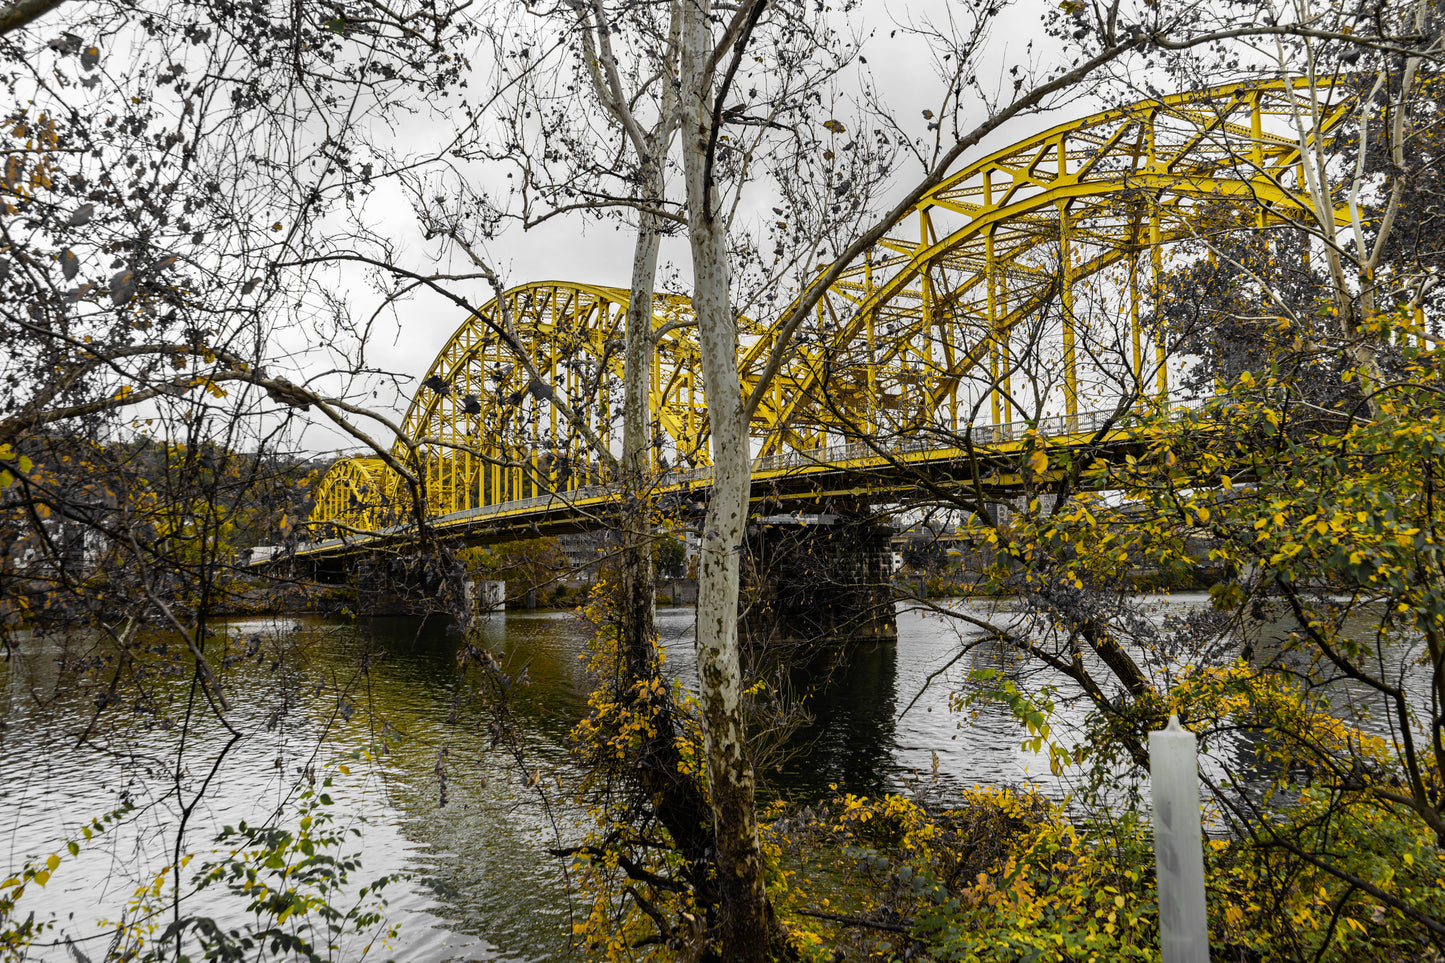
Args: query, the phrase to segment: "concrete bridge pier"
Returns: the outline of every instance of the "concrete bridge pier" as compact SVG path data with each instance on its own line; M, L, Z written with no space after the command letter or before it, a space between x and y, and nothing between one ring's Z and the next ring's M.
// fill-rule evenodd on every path
M740 633L745 643L756 645L839 643L898 640L891 576L890 530L865 518L841 514L782 514L756 518L749 526L743 568L740 604Z
M428 615L441 612L456 614L458 610L479 613L504 608L505 583L471 579L461 569L451 568L431 557L417 556L380 556L363 560L355 567L356 611L363 615Z
M439 582L418 559L383 556L362 559L356 566L353 583L356 591L356 610L358 614L370 616L429 614Z

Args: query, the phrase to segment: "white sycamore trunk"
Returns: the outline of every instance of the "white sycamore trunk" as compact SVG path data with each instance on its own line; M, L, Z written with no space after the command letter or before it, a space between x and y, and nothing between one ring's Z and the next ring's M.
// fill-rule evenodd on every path
M694 280L692 302L697 319L702 366L709 406L714 482L702 540L696 641L699 683L724 925L724 955L728 960L762 961L767 953L772 926L764 891L754 798L754 775L745 749L738 628L739 570L745 532L750 481L748 439L737 366L737 327L730 303L725 219L713 185L705 181L705 165L714 86L704 70L711 43L707 0L683 0L681 130Z

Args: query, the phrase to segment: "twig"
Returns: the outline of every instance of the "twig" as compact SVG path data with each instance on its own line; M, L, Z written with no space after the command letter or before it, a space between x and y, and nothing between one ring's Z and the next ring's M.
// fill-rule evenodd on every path
M870 928L889 932L906 933L911 932L911 926L898 923L891 923L869 920L853 916L804 910L799 910L800 915L841 923L845 925Z

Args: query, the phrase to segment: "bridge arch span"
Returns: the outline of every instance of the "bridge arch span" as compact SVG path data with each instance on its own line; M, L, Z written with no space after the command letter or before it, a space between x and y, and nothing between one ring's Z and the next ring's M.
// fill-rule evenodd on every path
M311 521L314 527L320 525L328 535L351 531L371 531L394 523L397 513L394 509L394 474L380 457L351 456L339 460L330 467L315 489Z
M1126 381L1168 390L1163 354L1146 328L1169 248L1222 231L1314 220L1314 204L1299 174L1300 139L1292 124L1299 113L1300 81L1228 85L1151 99L1055 126L972 162L933 189L897 221L887 237L825 292L811 336L829 345L829 350L794 353L758 415L771 428L762 451L812 445L830 432L894 432L932 425L955 433L976 422L997 424L1020 417L1007 374L1039 375L1019 368L1020 352L1034 351L1052 390L1051 413L1070 415ZM1117 325L1106 335L1118 351L1110 371L1081 373L1076 351L1085 337L1098 345L1099 331L1089 329L1098 320ZM1350 117L1355 98L1342 88L1308 127L1307 143L1327 135ZM745 353L744 369L758 370L775 344L764 336ZM1099 291L1108 291L1124 317L1098 319ZM1336 223L1347 223L1346 211L1336 209Z
M492 299L462 325L442 348L419 386L402 423L402 434L416 443L414 451L400 440L392 448L397 458L414 465L426 480L429 504L445 513L602 481L605 460L590 451L575 419L581 419L610 452L619 452L623 365L623 328L630 301L627 289L561 281L544 281L517 286ZM707 464L707 421L691 307L686 298L663 294L654 299L654 328L660 335L653 362L650 417L654 427L656 454L675 463ZM522 347L532 365L522 363L510 342Z
M1144 389L1165 396L1169 368L1158 332L1148 321L1158 310L1167 253L1219 231L1252 230L1316 217L1301 176L1302 138L1288 124L1299 115L1297 80L1223 86L1151 99L1055 126L972 162L930 191L895 223L886 237L830 286L754 415L755 446L763 455L816 450L838 439L900 435L947 446L972 427L1054 416L1077 428L1080 411ZM604 468L556 401L577 414L611 452L621 396L623 326L630 294L623 288L544 280L506 290L461 325L438 354L410 404L394 454L425 478L428 511L443 515L605 481ZM657 468L706 467L709 428L691 307L683 297L658 295L653 328L660 334L652 371L651 410ZM387 502L391 475L369 458L339 463L322 484L312 522L345 519L376 526L383 516L364 508L375 491ZM780 333L779 325L749 325L738 357L745 394L753 390ZM1342 87L1303 135L1305 149L1352 117L1353 97ZM508 344L513 339L533 361L524 366Z

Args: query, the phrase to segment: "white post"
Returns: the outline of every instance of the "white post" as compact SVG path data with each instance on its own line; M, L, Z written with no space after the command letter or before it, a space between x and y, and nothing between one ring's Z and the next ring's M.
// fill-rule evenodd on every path
M1171 715L1167 728L1149 733L1153 818L1163 963L1210 963L1204 880L1197 749L1195 735L1181 726L1176 715Z

